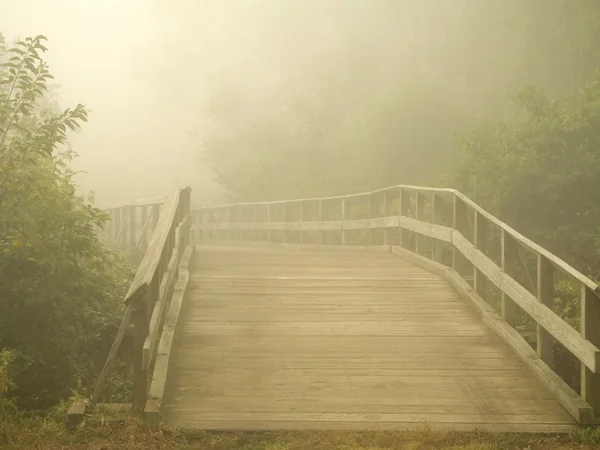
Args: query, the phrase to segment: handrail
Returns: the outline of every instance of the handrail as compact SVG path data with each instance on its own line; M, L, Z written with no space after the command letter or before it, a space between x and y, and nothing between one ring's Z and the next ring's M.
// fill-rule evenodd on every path
M287 200L265 202L245 203L235 203L223 205L194 208L197 211L210 211L234 208L248 206L276 206L289 205L308 202L320 202L340 200L345 200L386 193L395 190L402 190L433 194L444 194L458 198L468 206L479 213L486 219L507 232L521 244L536 252L541 254L556 266L578 280L585 285L594 291L600 294L600 286L557 256L527 238L502 221L491 214L456 189L448 188L424 187L409 185L396 185L391 187L358 193L346 195L327 197L306 198Z
M89 403L90 406L95 406L103 390L107 375L120 347L128 327L134 323L133 363L133 410L139 412L143 411L148 397L148 379L153 367L157 349L156 342L162 331L162 326L174 286L175 276L179 262L189 241L190 194L191 188L178 188L165 202L161 210L148 246L124 300L126 310L118 331Z
M455 189L400 185L369 192L341 196L252 203L243 203L192 209L193 233L203 239L264 241L286 243L347 245L353 243L372 245L376 243L409 251L436 264L442 263L465 283L469 283L471 291L479 298L490 300L486 286L489 282L501 291L499 318L513 329L517 326L521 309L537 323L537 356L548 366L552 365L554 340L559 342L581 362L582 383L579 396L600 414L600 286L560 258L522 235ZM555 279L559 272L580 285L581 330L576 330L553 311ZM533 277L524 254L530 256L537 271ZM556 376L557 382L565 392L570 388ZM572 414L581 421L583 406Z

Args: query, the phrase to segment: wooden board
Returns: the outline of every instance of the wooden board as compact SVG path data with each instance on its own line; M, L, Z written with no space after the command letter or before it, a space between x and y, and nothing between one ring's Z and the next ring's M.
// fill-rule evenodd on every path
M494 431L565 431L576 426L574 421L549 392L542 388L509 349L479 318L443 279L396 256L383 253L301 251L252 247L224 247L198 246L173 348L163 410L167 423L178 427L201 429L291 429L312 428L401 429L421 427L425 423L433 428L467 430L478 428Z

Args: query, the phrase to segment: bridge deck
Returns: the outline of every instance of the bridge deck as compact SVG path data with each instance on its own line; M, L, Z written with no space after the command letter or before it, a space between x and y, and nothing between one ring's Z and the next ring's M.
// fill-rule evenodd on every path
M199 246L195 256L189 291L183 305L171 358L164 410L167 422L178 427L205 429L274 429L331 428L392 429L413 428L427 422L431 427L462 430L478 428L496 431L565 431L576 424L552 396L532 377L500 339L493 335L444 280L398 257L386 253L303 251L251 247Z

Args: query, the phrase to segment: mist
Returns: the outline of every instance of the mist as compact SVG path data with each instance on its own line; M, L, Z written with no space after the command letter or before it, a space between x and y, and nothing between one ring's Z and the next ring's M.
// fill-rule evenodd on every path
M455 1L271 0L92 1L65 0L12 2L0 0L0 28L9 40L42 33L49 38L47 59L58 85L54 88L61 108L81 102L91 110L88 124L69 141L78 156L73 164L79 170L78 183L82 192L94 191L100 206L125 203L134 198L167 195L176 184L190 184L195 204L215 203L230 198L274 197L273 185L297 176L306 180L300 188L278 189L280 195L305 195L380 187L391 182L432 184L454 150L454 133L478 118L508 114L507 96L524 83L534 83L559 95L574 90L588 77L583 46L576 59L569 56L570 71L561 70L569 44L558 31L568 30L569 5L543 8L544 2ZM308 165L288 174L277 164L300 152L343 157L345 151L357 170L389 170L385 175L365 180L353 170L344 170L325 184L305 174L325 167ZM395 153L400 169L391 172L384 160L369 156L377 153ZM223 176L224 167L238 164L238 173ZM573 17L582 16L581 2L574 2ZM246 177L247 186L230 180ZM262 160L260 171L250 165Z

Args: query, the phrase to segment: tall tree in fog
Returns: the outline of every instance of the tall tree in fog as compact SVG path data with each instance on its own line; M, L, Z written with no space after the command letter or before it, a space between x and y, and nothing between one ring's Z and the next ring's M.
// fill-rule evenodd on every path
M202 111L205 120L200 131L203 157L211 162L218 180L238 199L259 199L349 192L395 183L431 183L456 150L453 131L468 128L468 124L479 116L493 117L507 113L505 97L524 83L532 83L559 97L574 92L590 78L599 63L600 2L593 0L457 0L450 2L435 0L378 1L370 0L288 1L184 2L179 10L169 9L159 0L155 0L156 11L172 22L172 32L164 39L165 52L159 52L163 69L154 80L172 95L185 96L189 106ZM178 45L182 42L195 42L194 47Z

